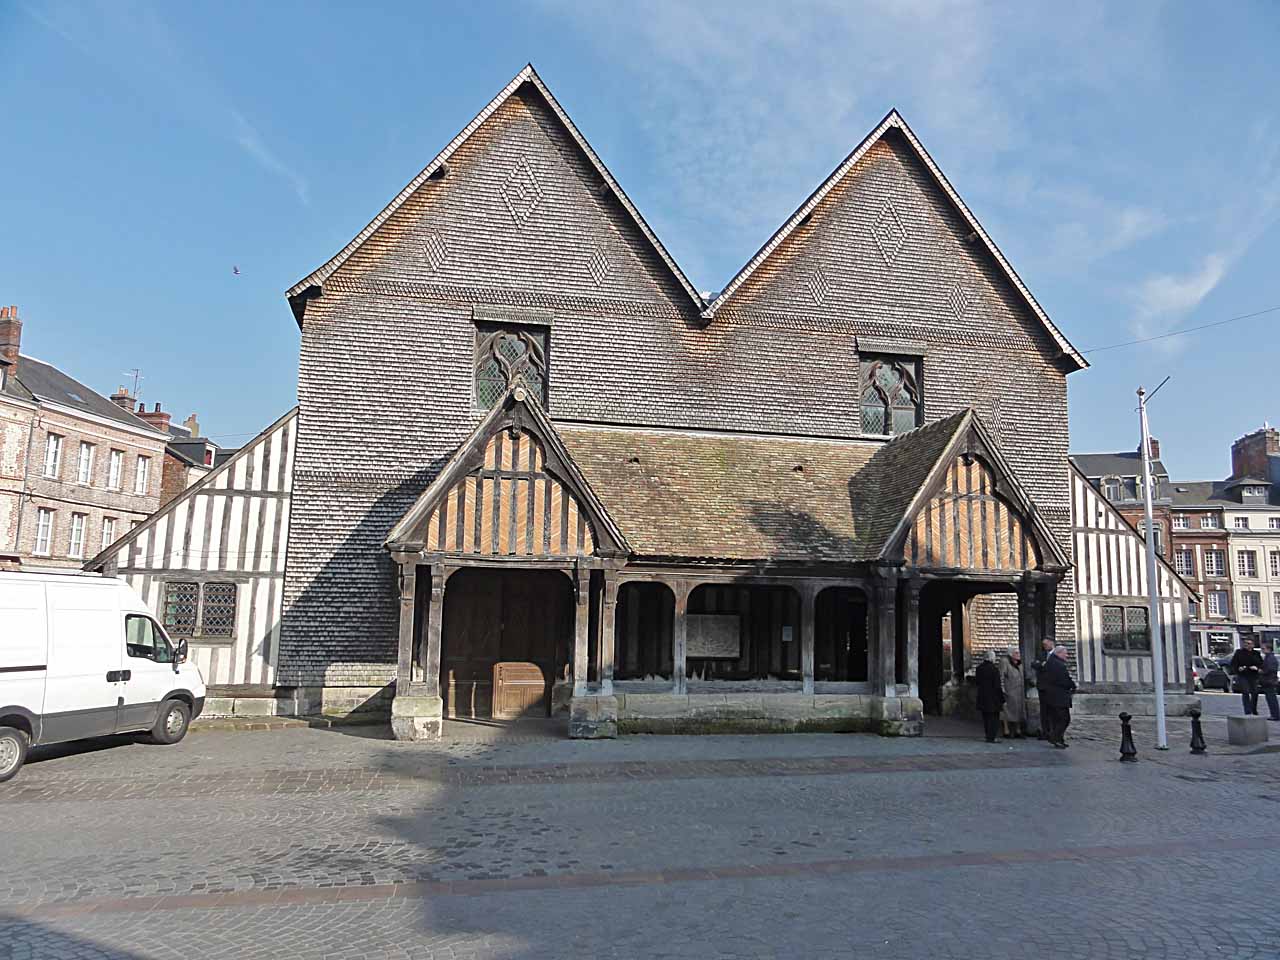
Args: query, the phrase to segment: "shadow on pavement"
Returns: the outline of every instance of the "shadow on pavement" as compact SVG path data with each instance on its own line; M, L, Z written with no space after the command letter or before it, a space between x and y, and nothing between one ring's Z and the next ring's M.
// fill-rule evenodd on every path
M0 912L0 958L31 958L37 960L60 958L74 958L78 960L144 960L144 955L100 945L84 938L63 933L41 923Z

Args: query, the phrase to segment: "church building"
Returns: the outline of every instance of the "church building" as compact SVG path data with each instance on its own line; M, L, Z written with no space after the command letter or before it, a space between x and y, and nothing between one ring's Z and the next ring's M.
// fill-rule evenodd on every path
M916 734L962 672L965 646L1020 644L1028 660L1043 638L1075 637L1066 378L1087 364L1038 303L898 113L889 112L718 294L704 296L694 287L532 67L526 67L343 249L287 292L302 338L288 542L274 683L297 713L389 704L399 737L439 736L443 717L530 717L567 709L573 737L666 730L802 729Z

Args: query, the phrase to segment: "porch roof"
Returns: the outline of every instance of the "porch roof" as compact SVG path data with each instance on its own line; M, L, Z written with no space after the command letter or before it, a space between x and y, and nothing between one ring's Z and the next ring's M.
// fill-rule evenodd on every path
M555 424L573 460L627 538L636 556L735 561L855 562L877 558L937 462L966 419L967 410L884 443L735 435Z

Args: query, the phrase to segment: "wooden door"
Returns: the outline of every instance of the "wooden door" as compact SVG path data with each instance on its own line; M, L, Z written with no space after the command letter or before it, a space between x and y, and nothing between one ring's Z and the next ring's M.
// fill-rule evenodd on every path
M482 570L462 570L452 576L446 588L442 636L441 687L446 716L465 718L501 718L549 714L551 684L570 646L564 631L572 625L568 580L561 573Z

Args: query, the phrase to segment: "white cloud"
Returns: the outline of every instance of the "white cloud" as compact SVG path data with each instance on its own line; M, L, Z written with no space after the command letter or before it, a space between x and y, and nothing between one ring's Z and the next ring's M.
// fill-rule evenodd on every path
M287 165L267 146L259 133L238 111L232 110L231 114L235 128L233 138L245 152L265 169L289 181L300 201L305 204L309 204L308 187L307 181L293 169Z
M1225 253L1217 252L1207 255L1198 266L1184 273L1166 273L1150 276L1140 284L1136 292L1137 307L1136 332L1141 336L1149 336L1165 332L1177 321L1196 308L1219 284L1227 273L1231 260Z

